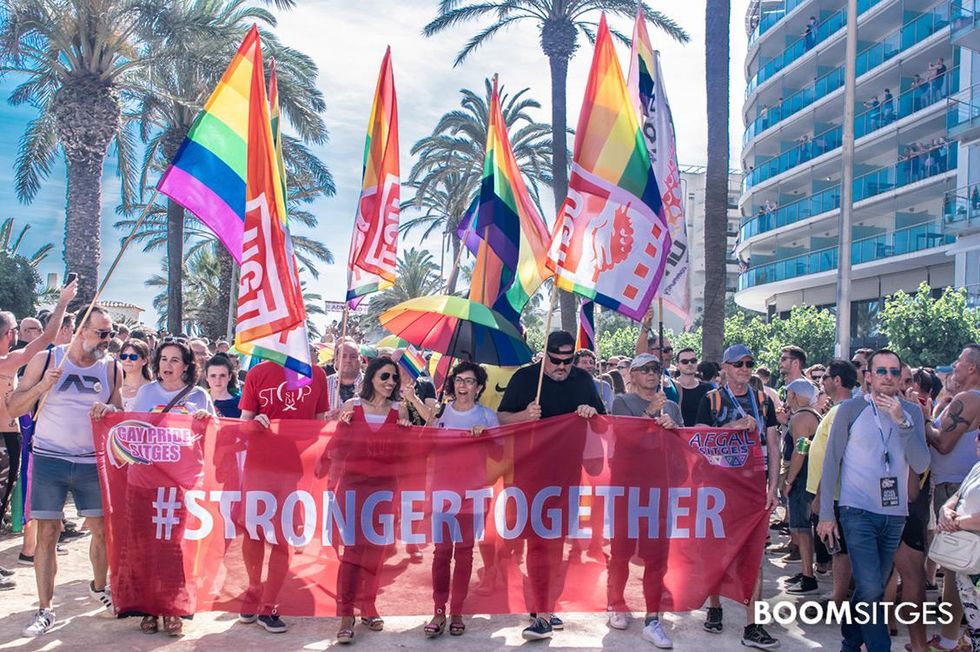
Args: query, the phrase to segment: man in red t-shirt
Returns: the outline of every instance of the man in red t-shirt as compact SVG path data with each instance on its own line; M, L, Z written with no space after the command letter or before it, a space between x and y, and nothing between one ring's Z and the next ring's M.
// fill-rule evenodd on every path
M305 386L290 390L284 367L266 360L247 372L240 403L242 420L254 420L269 429L271 419L325 420L330 407L326 375L322 368L314 366L312 382ZM257 622L269 632L281 633L286 631L286 625L278 615L277 598L289 568L290 547L277 532L277 544L268 544L271 549L266 582L262 582L266 542L264 538L253 539L246 530L243 540L243 556L249 580L249 586L239 619L243 623ZM295 468L297 474L294 478L280 472L273 479L262 467L263 454L251 455L246 451L243 492L248 491L249 477L257 481L261 478L261 488L284 496L294 489L302 474L298 451L294 442L284 439L276 448L280 468ZM282 466L282 462L290 457L295 463ZM275 491L274 487L281 487L283 491Z

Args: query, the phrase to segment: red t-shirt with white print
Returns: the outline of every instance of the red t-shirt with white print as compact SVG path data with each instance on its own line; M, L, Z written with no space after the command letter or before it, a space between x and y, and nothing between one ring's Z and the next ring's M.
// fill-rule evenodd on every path
M312 383L297 389L289 389L284 367L270 361L264 361L247 372L240 404L240 409L266 415L271 419L315 419L317 414L326 412L330 409L326 375L322 368L314 365Z

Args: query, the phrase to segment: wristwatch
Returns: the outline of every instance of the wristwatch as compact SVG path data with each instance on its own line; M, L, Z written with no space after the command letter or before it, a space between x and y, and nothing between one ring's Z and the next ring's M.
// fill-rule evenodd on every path
M907 417L903 416L902 421L898 422L897 425L900 429L906 430L911 429L913 424L909 422Z

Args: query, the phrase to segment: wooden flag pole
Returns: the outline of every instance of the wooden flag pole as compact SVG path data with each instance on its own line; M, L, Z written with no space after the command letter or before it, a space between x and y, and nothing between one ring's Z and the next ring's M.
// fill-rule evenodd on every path
M60 370L79 335L83 326L87 321L94 307L97 303L108 282L127 248L136 235L159 192L155 187L153 193L142 211L131 232L124 242L83 315L82 319L76 322L76 328L65 350L66 354L58 363L55 368ZM41 398L33 417L36 424L51 392L49 389Z
M662 296L658 298L658 313L659 317L658 332L659 341L658 339L659 353L658 358L660 358L661 365L664 365L663 355L664 341L664 322L663 318L664 314L664 305Z
M555 304L557 301L558 290L557 283L553 281L553 285L549 303L548 311L546 315L544 334L544 348L542 352L541 367L538 380L535 402L539 404L542 389L545 364L545 356L547 356L547 342L550 331Z
M335 344L334 356L335 366L335 372L337 379L330 405L332 409L339 409L340 376L343 356L344 345L346 337L348 321L349 305L345 298L342 316L341 337Z

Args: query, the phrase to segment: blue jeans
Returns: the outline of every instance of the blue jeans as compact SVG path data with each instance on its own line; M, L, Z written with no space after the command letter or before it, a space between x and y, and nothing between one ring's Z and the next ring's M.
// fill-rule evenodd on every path
M884 611L878 604L883 598L885 585L891 572L894 554L899 545L906 517L881 515L856 508L841 506L839 519L847 544L855 587L851 602L852 617L855 612L854 606L859 603L872 603L877 614L877 623L841 625L843 639L842 652L859 652L862 642L867 646L867 652L887 652L891 650L891 643Z

